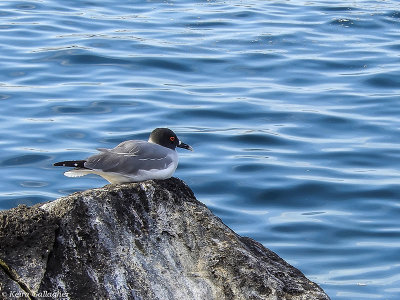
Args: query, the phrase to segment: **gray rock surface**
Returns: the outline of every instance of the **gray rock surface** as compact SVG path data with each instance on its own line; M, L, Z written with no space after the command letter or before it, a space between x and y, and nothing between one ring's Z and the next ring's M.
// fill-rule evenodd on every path
M20 292L21 299L70 299L197 299L201 300L210 299L330 299L320 287L310 281L298 270L287 263L274 253L252 239L239 236L230 229L203 204L196 200L190 188L179 179L173 178L167 180L107 186L73 194L50 202L30 207L23 206L0 212L0 292L4 300Z

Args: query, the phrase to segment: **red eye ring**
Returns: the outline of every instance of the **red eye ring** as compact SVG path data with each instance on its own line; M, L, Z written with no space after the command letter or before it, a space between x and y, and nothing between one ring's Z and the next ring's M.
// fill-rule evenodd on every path
M175 141L175 137L171 136L170 139L171 142L174 142Z

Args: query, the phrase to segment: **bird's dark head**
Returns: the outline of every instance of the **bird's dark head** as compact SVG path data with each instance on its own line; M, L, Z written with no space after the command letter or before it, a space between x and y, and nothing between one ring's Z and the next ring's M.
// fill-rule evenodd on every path
M175 150L176 147L178 147L192 151L193 151L192 147L180 141L176 134L171 130L167 128L156 128L151 133L148 141L151 143L159 144L159 145Z

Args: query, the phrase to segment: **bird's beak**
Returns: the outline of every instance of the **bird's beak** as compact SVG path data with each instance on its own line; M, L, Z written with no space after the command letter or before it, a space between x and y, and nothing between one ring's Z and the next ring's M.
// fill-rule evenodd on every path
M193 148L191 146L180 141L179 142L179 143L177 147L185 149L192 151L193 151Z

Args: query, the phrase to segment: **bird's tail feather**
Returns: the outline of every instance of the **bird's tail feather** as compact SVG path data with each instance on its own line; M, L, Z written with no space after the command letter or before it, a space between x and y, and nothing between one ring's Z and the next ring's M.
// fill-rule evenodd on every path
M77 169L74 169L64 172L64 175L68 177L79 177L87 175L93 173L93 171L89 169L75 168Z
M85 168L84 163L87 161L83 160L77 160L75 161L65 161L59 162L52 164L55 166L73 167L76 168Z

